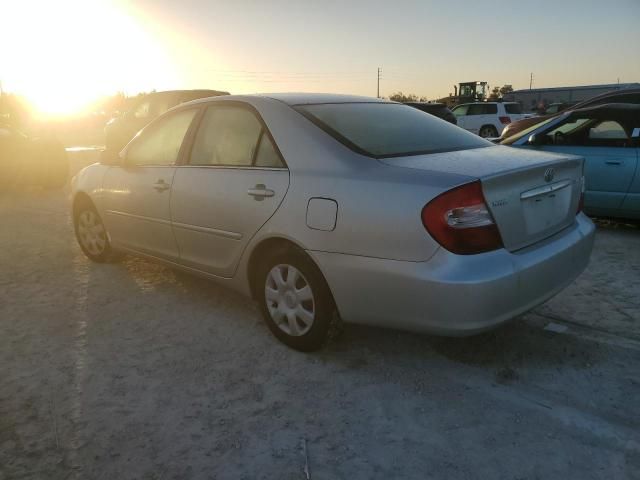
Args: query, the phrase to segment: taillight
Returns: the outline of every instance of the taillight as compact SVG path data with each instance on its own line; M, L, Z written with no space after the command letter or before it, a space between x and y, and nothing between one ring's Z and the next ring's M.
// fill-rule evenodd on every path
M421 216L423 225L432 237L447 250L457 254L475 254L495 250L503 246L501 237L493 218L486 205L480 182L476 181L450 190L431 200L422 210Z
M511 120L509 116L501 116L500 115L499 120L503 125L507 125L511 123Z

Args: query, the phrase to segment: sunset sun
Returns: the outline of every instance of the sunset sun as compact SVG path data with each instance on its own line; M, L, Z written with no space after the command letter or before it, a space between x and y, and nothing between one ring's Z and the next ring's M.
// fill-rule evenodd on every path
M131 91L142 90L161 81L170 83L174 79L173 66L161 45L145 28L142 21L134 16L124 4L104 1L91 1L65 0L61 2L22 2L12 4L8 9L9 21L5 21L0 37L3 45L13 45L3 62L10 77L1 78L4 87L24 95L39 116L48 118L70 115L80 111L101 95L111 94L116 91Z

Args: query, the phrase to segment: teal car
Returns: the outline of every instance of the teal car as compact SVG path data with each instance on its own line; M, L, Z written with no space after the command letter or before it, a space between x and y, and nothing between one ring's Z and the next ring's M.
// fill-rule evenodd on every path
M584 211L595 216L605 216L634 219L640 219L640 105L630 104L605 104L571 111L545 121L504 140L500 144L514 147L576 155L585 158L584 176L585 180Z

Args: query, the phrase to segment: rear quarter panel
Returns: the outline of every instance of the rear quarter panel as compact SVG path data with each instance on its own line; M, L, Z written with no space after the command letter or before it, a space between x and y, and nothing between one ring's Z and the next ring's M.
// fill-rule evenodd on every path
M258 233L255 240L276 236L292 238L305 249L400 260L424 261L430 258L439 247L426 231L421 221L421 210L428 201L443 191L471 180L467 177L434 171L424 171L390 166L375 159L354 153L288 106L280 107L256 102L256 106L269 128L290 169L290 187L280 208ZM338 205L336 228L331 231L313 230L306 225L307 206L311 198L324 198L334 200Z

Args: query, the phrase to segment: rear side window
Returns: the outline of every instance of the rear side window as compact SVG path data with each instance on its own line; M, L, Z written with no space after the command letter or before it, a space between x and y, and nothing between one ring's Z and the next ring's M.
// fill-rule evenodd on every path
M376 102L377 103L346 103L301 105L294 107L319 127L352 150L376 158L382 158L460 150L489 146L493 144L464 130L409 106L400 104Z
M271 140L256 115L249 109L231 105L209 106L202 120L193 145L190 161L190 165L250 167L254 165L264 167L280 167L284 166Z
M150 126L149 130L145 129L141 135L133 141L126 154L127 163L140 166L151 165L171 165L175 164L186 133L198 110L188 109L169 114Z
M267 134L263 131L259 144L255 162L255 166L260 167L268 167L273 168L284 167L280 157L276 151L273 143Z
M514 103L506 103L505 105L504 103L505 110L507 113L512 114L520 114L522 113L522 109L520 104Z

